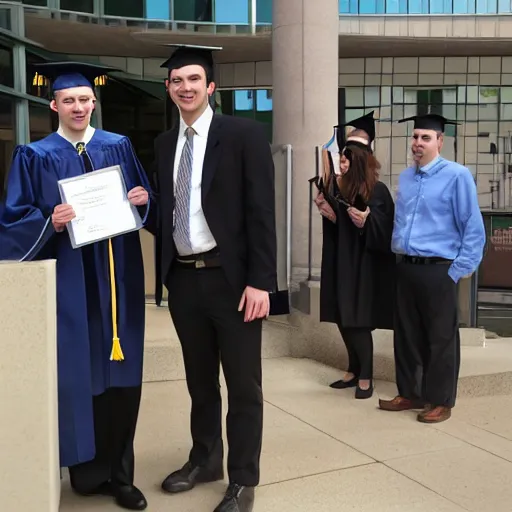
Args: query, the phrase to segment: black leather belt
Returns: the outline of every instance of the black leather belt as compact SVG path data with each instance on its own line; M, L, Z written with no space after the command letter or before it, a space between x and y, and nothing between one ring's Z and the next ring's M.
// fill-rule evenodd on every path
M402 258L402 262L419 265L444 264L451 264L452 260L447 259L438 257L420 257L404 255Z
M205 268L216 268L221 266L221 261L219 251L217 248L212 249L212 250L205 252L191 255L183 256L178 255L176 258L177 263L181 266L184 267L200 269Z

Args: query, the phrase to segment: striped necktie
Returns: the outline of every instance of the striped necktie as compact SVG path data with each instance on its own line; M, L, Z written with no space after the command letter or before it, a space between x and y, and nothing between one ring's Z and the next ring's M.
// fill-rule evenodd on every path
M182 153L178 169L176 184L176 193L174 239L177 246L191 250L192 248L190 237L190 209L191 183L193 163L193 143L194 129L189 127L185 130L186 140Z

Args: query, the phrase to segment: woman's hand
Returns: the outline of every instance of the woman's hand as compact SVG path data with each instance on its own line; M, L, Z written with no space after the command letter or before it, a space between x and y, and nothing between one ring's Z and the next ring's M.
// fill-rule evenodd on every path
M317 206L320 213L322 215L332 222L336 224L336 217L335 213L329 204L325 199L323 194L319 193L314 201Z
M365 211L363 212L353 207L347 209L348 214L355 226L361 229L364 227L367 218L370 213L370 209L367 207Z

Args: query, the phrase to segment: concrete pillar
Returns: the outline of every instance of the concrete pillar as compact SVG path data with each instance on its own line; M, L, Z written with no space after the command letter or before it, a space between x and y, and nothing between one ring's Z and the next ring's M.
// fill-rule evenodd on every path
M2 327L0 367L0 473L2 510L30 512L58 512L60 500L60 482L58 436L57 383L56 314L55 261L25 263L0 262L0 323Z
M292 275L295 283L307 276L308 254L309 186L308 179L315 175L315 147L328 141L333 133L333 126L337 124L338 64L339 27L338 0L273 0L272 64L273 74L273 124L274 144L291 144L293 149L292 218ZM320 220L315 216L316 267L319 265Z

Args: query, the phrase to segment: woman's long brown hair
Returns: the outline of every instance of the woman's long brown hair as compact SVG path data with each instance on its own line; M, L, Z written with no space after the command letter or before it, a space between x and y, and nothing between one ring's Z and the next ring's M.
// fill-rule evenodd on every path
M342 176L337 176L337 182L340 194L346 200L353 204L358 194L363 199L365 203L368 203L379 177L380 164L373 154L366 150L357 146L348 144L344 151L350 162L349 170Z

